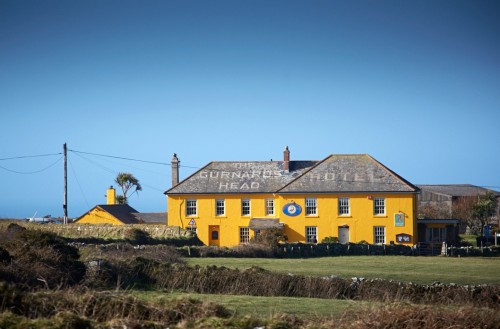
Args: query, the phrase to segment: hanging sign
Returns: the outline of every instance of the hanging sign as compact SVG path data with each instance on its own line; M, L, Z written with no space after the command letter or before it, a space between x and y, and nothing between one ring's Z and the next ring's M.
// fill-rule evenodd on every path
M396 227L400 227L405 226L405 214L403 213L396 213L394 216L394 222Z
M296 216L300 214L302 210L300 206L301 205L299 205L295 203L288 203L284 205L283 209L283 213L288 216Z

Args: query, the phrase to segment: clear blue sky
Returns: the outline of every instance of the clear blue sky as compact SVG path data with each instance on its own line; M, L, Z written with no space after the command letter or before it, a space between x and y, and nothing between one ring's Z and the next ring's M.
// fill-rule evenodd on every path
M120 171L132 172L142 183L144 191L130 198L130 204L140 212L166 211L165 190L171 186L171 167L72 152L79 151L169 164L174 152L181 159L181 180L211 161L282 159L285 145L290 147L292 160L320 160L333 153L368 153L414 184L450 184L463 183L500 188L500 1L274 1L246 0L112 1L46 1L0 0L0 178L2 186L0 217L63 216L63 163L61 154L64 142L68 144L69 217L78 217L96 205L105 203L105 191ZM50 156L4 160L8 157L54 154Z

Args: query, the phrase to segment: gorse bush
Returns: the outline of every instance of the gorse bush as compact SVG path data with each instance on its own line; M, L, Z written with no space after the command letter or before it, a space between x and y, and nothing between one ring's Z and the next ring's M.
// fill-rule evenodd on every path
M67 245L63 239L51 233L27 230L13 226L0 236L0 246L4 251L2 252L4 261L0 269L0 279L25 285L27 287L36 287L53 288L76 284L82 280L85 274L85 266L79 259L79 253L77 248ZM7 257L10 261L6 263L4 258Z
M127 229L124 233L124 238L131 243L138 244L145 244L149 243L151 239L150 235L146 232L137 228L129 228L131 229Z

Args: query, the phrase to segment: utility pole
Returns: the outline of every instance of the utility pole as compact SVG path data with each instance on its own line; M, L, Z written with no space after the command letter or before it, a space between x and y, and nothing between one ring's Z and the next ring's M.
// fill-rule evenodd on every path
M64 221L63 219L64 224L68 224L68 218L67 199L67 146L65 142L63 146L64 162L64 202L63 206L64 214Z

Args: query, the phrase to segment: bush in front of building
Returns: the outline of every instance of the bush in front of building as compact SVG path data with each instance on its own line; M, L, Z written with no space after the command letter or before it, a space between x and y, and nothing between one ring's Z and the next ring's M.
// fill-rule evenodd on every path
M2 249L3 259L11 260L3 263L0 272L0 280L19 284L29 288L50 288L70 286L79 283L83 278L85 274L85 265L79 260L80 256L78 249L65 243L65 240L52 233L46 232L29 230L16 226L16 224L12 224L4 233L3 231L0 237L0 249Z

